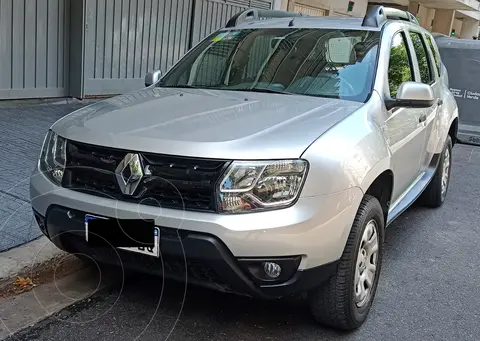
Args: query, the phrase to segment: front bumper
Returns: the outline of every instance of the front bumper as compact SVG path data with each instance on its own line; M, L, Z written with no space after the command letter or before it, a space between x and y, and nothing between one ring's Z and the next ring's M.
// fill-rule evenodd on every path
M128 268L138 269L176 279L209 286L220 290L237 292L260 297L278 297L301 292L314 288L335 271L336 263L343 251L354 217L362 196L361 189L355 188L326 196L302 198L292 207L276 211L247 214L227 215L165 209L113 200L77 192L56 186L42 174L33 174L30 189L32 207L46 235L59 247L71 253L84 253L106 263L119 263ZM121 219L154 219L157 226L161 227L161 238L160 249L163 256L159 259L116 249L93 249L85 242L84 218L86 213ZM260 282L248 271L247 264L275 259L285 262L287 268L292 268L292 262L296 262L290 277L281 283L272 284Z
M85 240L84 219L86 212L71 209L59 206L51 206L45 219L38 212L34 212L37 219L45 227L43 231L58 247L68 252L86 255L99 262L144 272L172 279L209 287L221 291L238 293L261 298L275 298L307 291L330 277L336 269L336 262L302 271L294 271L287 281L279 284L261 284L246 270L246 265L251 263L272 260L293 264L298 257L293 257L253 259L236 259L221 240L212 235L196 232L162 227L160 231L160 241L161 257L157 258L113 248L94 248L89 246Z

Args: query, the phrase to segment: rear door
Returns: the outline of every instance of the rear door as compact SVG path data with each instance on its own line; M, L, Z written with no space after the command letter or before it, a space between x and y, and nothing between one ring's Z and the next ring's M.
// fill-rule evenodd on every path
M408 29L408 35L412 49L412 53L415 53L416 61L414 65L416 76L415 80L431 86L437 100L432 107L424 109L416 109L419 113L419 123L423 128L421 132L423 143L419 147L422 151L420 162L420 173L425 172L433 156L434 147L430 146L429 142L432 137L433 128L439 108L443 105L441 98L441 85L434 62L434 58L431 54L425 35L421 30L412 27Z

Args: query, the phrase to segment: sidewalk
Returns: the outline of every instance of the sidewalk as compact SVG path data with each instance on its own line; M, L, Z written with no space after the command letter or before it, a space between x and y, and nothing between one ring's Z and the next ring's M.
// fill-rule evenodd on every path
M44 137L50 126L57 120L67 114L92 102L67 99L53 101L37 100L0 102L0 117L2 123L0 127L0 253L31 241L39 237L41 233L37 226L32 214L29 202L29 178L37 162Z
M29 277L31 273L42 269L42 267L46 267L50 264L61 259L77 262L74 256L69 255L59 249L45 237L43 236L35 240L5 252L0 253L0 289L2 284L19 275Z
M0 317L0 340L51 315L63 308L90 296L108 284L108 279L98 275L98 269L89 267L74 256L61 251L40 232L33 217L29 200L29 178L37 162L44 137L48 129L56 120L77 109L94 102L94 100L81 101L69 99L56 100L0 101L0 185L0 309L2 313ZM19 294L14 290L17 277L31 279L32 287Z

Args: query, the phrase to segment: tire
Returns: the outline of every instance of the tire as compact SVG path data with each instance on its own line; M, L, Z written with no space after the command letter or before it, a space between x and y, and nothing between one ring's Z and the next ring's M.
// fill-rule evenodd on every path
M327 281L317 288L308 293L308 301L312 315L317 322L323 325L344 330L352 330L361 326L366 319L372 305L377 287L383 255L384 225L385 225L384 216L380 203L376 198L366 194L360 205L344 250L338 265L337 272ZM359 302L355 294L356 288L355 282L360 261L359 250L366 250L362 246L366 247L362 239L367 229L367 226L371 227L372 221L376 228L378 249L376 259L376 268L371 286L365 300Z
M95 265L95 261L91 258L90 257L83 254L79 254L75 253L73 255L78 259L83 262L85 266L91 266Z
M440 158L434 177L421 195L419 199L419 204L426 207L435 208L442 206L447 194L450 180L452 160L452 141L450 136L448 136L443 150L440 156ZM444 175L446 172L446 182L445 187L442 183L444 179ZM448 168L445 168L445 162L448 162Z

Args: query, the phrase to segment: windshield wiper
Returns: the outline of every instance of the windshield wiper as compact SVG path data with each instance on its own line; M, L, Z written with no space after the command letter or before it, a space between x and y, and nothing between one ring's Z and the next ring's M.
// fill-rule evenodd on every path
M190 85L164 85L160 84L159 87L170 88L190 88L194 89L198 88L198 87Z
M189 85L161 85L160 83L159 87L170 88L180 88L201 89L221 90L240 91L252 92L267 93L272 93L279 94L290 95L293 93L285 92L280 90L276 90L267 88L228 88L206 87L202 86L200 87Z
M231 90L242 91L250 92L269 93L273 93L278 94L291 95L292 93L287 92L279 90L277 90L266 88L247 88L243 89L242 88L238 89L233 89Z

